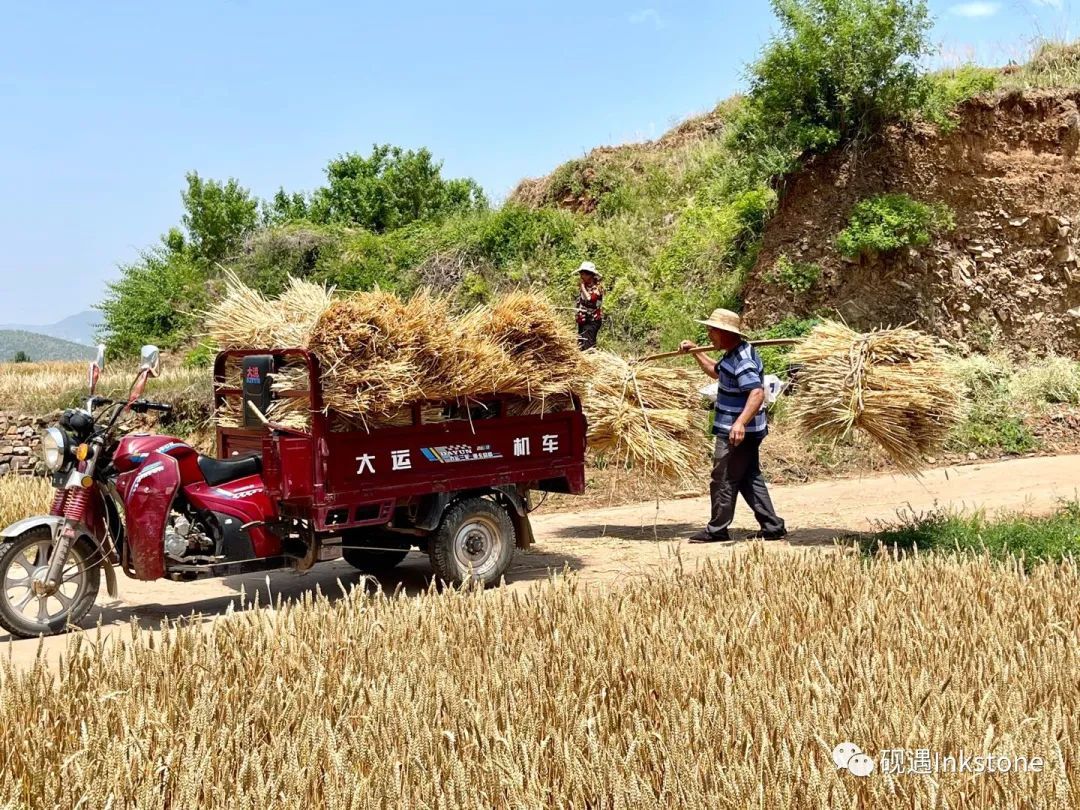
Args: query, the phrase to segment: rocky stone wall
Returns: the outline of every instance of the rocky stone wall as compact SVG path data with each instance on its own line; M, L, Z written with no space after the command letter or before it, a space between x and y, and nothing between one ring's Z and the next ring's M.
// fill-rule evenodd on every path
M14 474L35 475L45 475L45 469L41 457L41 432L55 419L4 412L0 412L0 476Z

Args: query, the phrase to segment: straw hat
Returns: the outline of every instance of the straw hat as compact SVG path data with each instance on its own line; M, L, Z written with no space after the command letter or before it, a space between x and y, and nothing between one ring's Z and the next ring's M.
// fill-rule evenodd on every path
M575 274L585 272L592 274L597 279L601 279L602 275L598 272L594 263L590 261L584 261L575 272Z
M721 308L717 308L711 314L708 319L702 320L697 320L696 322L724 331L729 332L744 337L746 336L742 330L741 319L737 313Z

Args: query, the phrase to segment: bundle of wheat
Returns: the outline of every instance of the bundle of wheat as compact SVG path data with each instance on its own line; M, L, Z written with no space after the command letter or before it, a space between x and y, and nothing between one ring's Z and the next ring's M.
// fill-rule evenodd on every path
M229 396L224 398L218 407L215 414L215 422L218 427L225 428L240 428L243 424L243 400L239 397Z
M420 385L429 381L419 375L415 360L418 347L431 327L407 304L391 293L375 291L353 295L333 303L323 314L312 329L309 345L321 360L324 404L331 409L350 415L387 414L413 401L430 397ZM415 299L419 306L435 306L435 299L425 296Z
M327 288L322 285L290 277L289 286L276 302L281 319L273 336L275 348L308 348L310 336L315 324L333 302L334 288Z
M288 289L278 298L271 301L242 283L236 275L230 272L225 275L226 288L224 296L206 314L207 333L220 349L262 348L260 349L306 347L312 328L331 303L333 291L320 285L290 277Z
M570 395L554 395L539 399L531 399L523 397L514 397L505 401L503 413L508 416L535 415L571 411L575 409L574 402Z
M510 361L501 360L494 353L486 364L493 388L500 392L535 398L568 393L577 389L582 370L581 358L576 339L549 303L542 297L525 292L517 291L507 294L490 306L479 308L462 319L463 331L501 349Z
M311 417L306 398L280 398L272 401L264 416L269 421L295 430L310 431ZM241 428L244 424L243 401L240 397L230 396L225 398L215 414L215 421L218 427L227 428Z
M583 356L588 371L583 406L588 422L588 442L590 449L624 466L639 466L653 475L675 478L684 477L700 465L696 463L704 445L700 428L701 397L695 390L696 375L685 369L655 366L635 366L608 352L590 351Z
M572 391L581 369L575 340L543 298L516 292L455 320L447 299L422 290L405 302L388 293L376 292L358 294L330 305L311 332L310 346L323 363L324 401L329 408L354 416L382 415L418 400L434 401L463 399L499 393L538 398Z
M962 400L947 365L945 353L934 338L908 328L879 330L861 334L840 323L826 321L816 327L791 354L792 362L800 365L792 413L802 432L836 442L858 429L873 439L900 470L915 473L923 466L925 457L935 452L962 415Z
M230 272L225 275L225 295L207 311L205 318L208 334L220 349L253 348L268 348L272 346L272 336L280 323L280 310L274 303L241 282L236 275Z

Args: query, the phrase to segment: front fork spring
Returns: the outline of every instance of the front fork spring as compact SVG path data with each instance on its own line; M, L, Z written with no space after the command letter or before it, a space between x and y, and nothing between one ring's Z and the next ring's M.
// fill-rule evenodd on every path
M89 489L81 488L80 489L64 490L62 498L59 494L54 498L54 509L60 502L64 519L59 535L56 539L45 580L47 587L54 589L59 587L69 551L75 538L74 524L81 524L85 521L90 495Z
M68 491L65 487L56 490L49 512L53 516L62 516L64 513L64 509L67 498Z
M65 502L63 514L66 519L73 522L80 523L85 522L86 514L90 496L90 490L85 488L78 488L80 489L68 490L68 495Z

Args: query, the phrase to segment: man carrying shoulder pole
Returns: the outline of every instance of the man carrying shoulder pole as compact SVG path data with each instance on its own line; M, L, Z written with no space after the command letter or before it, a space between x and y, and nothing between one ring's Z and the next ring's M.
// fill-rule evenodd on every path
M710 343L723 354L718 361L701 352L693 355L705 374L719 382L712 431L716 437L710 486L711 518L706 528L690 537L690 542L699 543L728 541L737 498L740 493L753 511L762 530L750 538L772 540L784 537L787 533L784 521L776 515L760 466L759 455L760 446L768 431L764 400L763 364L756 350L746 340L742 330L740 316L728 310L716 308L707 320L696 321L707 326ZM682 341L679 350L687 352L697 348L692 341Z

